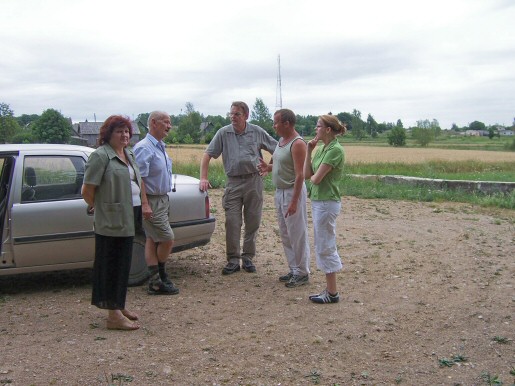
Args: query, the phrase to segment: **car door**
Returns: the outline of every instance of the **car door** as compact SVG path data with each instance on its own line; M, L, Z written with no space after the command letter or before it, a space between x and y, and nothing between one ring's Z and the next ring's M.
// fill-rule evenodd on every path
M23 166L16 169L18 174L15 182L16 186L11 213L11 223L12 245L15 264L17 268L70 264L92 261L94 256L93 218L86 213L87 206L81 196L81 189L87 157L78 151L61 154L21 154L17 162Z

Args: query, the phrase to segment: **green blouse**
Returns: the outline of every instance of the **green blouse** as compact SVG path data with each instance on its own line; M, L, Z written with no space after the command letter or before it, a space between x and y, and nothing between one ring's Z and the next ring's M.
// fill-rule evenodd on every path
M96 186L95 199L94 225L95 233L106 236L117 237L129 237L135 235L134 215L133 210L131 182L128 166L119 158L116 153L109 144L104 144L94 151L90 156L85 170L84 183ZM130 149L125 149L127 157L135 172L138 184L141 189L141 178L134 157L133 153Z
M330 200L337 201L341 200L340 184L343 176L343 169L345 156L343 147L339 144L338 140L336 138L326 146L319 146L312 160L312 167L315 174L321 164L327 164L332 167L331 171L326 175L318 185L313 184L308 179L308 193L311 200L320 201Z

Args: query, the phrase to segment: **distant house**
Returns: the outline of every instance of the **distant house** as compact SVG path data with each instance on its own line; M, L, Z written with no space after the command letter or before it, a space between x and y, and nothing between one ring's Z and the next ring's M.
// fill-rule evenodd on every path
M104 122L90 122L86 121L84 122L80 122L73 125L73 129L78 135L80 137L87 140L87 146L96 147L100 129L103 123ZM138 126L136 122L132 121L131 123L132 127L133 135L131 139L131 144L133 145L139 141L140 137L140 131Z
M466 130L465 133L466 136L489 136L489 131L487 130Z
M498 131L500 136L512 136L514 135L514 131L513 130L509 130L505 129L507 130L500 130Z
M199 129L202 134L205 134L213 130L214 128L214 126L212 122L202 122L200 125Z
M70 139L69 143L72 144L76 145L87 146L87 139L80 137L79 133L77 131L77 125L72 123L71 119L69 118L68 117L70 125L72 126L72 130Z

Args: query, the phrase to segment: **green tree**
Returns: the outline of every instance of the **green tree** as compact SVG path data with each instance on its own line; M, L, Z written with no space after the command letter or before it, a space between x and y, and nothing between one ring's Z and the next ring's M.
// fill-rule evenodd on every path
M470 123L469 128L471 130L486 130L486 126L483 122L477 121L472 121L474 122Z
M416 127L412 128L412 136L418 144L419 144L424 147L428 145L430 142L434 140L434 130L430 128L419 127Z
M41 143L54 143L61 144L68 143L71 136L72 126L71 121L63 116L61 113L54 109L46 109L38 120L34 122L33 132L36 139Z
M358 140L362 140L365 136L365 132L364 128L365 124L362 120L361 117L361 113L358 109L354 109L352 113L352 135Z
M389 145L396 147L405 146L406 144L406 131L403 127L395 126L393 129L388 132L387 137L387 138Z
M147 127L148 122L148 118L150 114L151 113L139 113L135 121L137 124L141 134L140 138L143 138L148 132L148 125Z
M21 128L25 128L28 127L39 118L39 115L35 114L29 114L31 115L25 114L20 115L22 116L16 117L16 119Z
M267 106L266 106L261 98L257 98L252 108L251 115L251 120L250 122L259 126L266 130L269 134L275 136L275 133L273 129L273 123L272 116Z
M299 132L301 136L314 136L316 133L316 125L318 118L318 116L308 115L306 116L296 115L296 128L298 132Z
M418 120L416 127L412 128L412 136L416 141L418 143L422 146L426 146L438 136L440 135L441 131L438 121L434 119L431 121L427 119L422 120Z
M493 139L495 135L495 131L493 127L490 127L488 130L488 135L489 139Z
M396 128L397 127L403 128L404 127L402 122L401 119L398 119L396 124Z
M377 137L378 125L377 123L371 114L368 114L367 119L365 126L365 131L373 137Z
M30 143L34 143L35 139L32 130L29 128L25 129L23 129L16 134L11 138L10 142L14 144Z
M195 110L193 104L190 102L186 102L186 115L182 117L177 128L176 133L177 138L180 143L199 143L201 134L200 129L200 125L202 122L202 117L200 113Z
M0 103L0 143L6 143L10 141L15 134L20 131L20 127L14 116L13 110L11 110L9 105L5 103Z
M352 114L351 114L347 112L341 112L336 115L340 122L345 123L346 125L347 130L352 130L352 121L353 117Z

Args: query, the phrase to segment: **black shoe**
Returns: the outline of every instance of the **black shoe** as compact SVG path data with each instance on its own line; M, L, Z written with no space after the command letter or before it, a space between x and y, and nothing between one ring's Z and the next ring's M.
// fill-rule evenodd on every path
M240 265L236 263L229 262L223 269L222 272L223 275L227 275L232 274L238 271L240 271Z
M179 293L179 289L176 287L174 285L171 281L168 283L164 283L160 280L158 281L151 281L149 284L148 290L148 294L153 295L174 295Z
M159 277L162 283L164 283L166 285L173 285L172 281L171 281L166 273L165 272L163 276L159 275Z
M309 296L309 300L310 300L315 303L321 304L332 303L338 303L340 298L339 299L339 294L337 293L334 295L329 294L329 293L326 288L325 290L320 293L321 294L311 295Z
M246 272L250 273L254 273L256 272L256 268L252 262L252 261L248 259L244 259L242 265L242 267Z
M291 273L290 271L288 274L280 276L279 279L280 282L285 282L283 283L289 282L289 281L293 275L292 271Z

